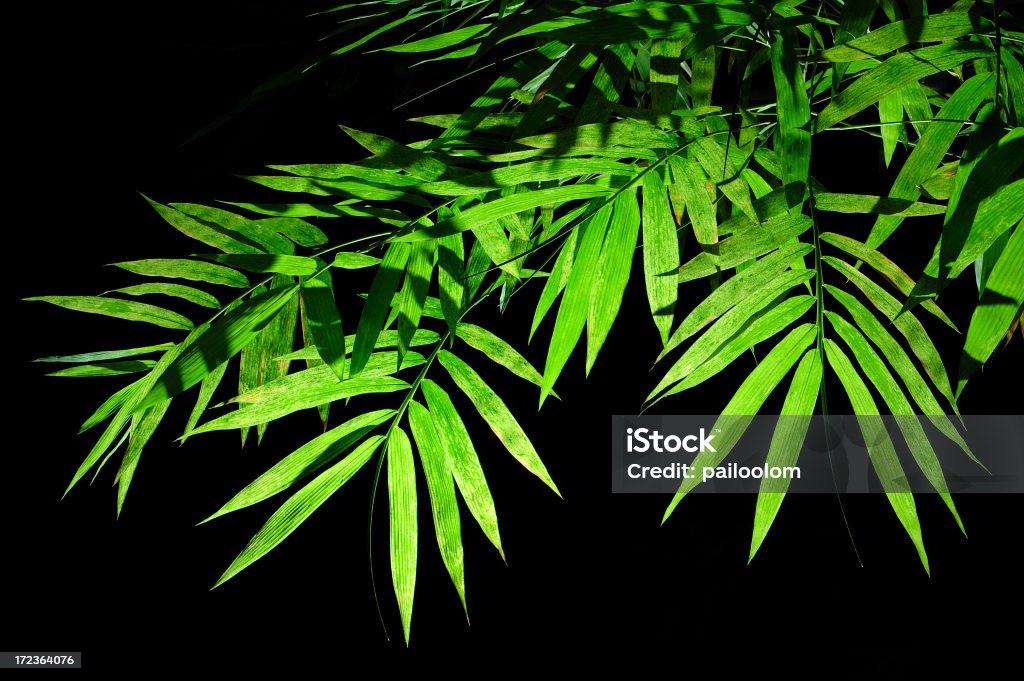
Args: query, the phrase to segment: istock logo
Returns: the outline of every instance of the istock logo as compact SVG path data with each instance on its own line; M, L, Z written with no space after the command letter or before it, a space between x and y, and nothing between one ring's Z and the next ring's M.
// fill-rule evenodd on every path
M658 431L645 428L626 428L628 452L644 453L650 451L661 453L674 453L681 450L692 453L708 451L709 452L717 452L711 442L716 436L706 434L705 428L700 428L699 434L692 434L681 437L673 434L664 436Z

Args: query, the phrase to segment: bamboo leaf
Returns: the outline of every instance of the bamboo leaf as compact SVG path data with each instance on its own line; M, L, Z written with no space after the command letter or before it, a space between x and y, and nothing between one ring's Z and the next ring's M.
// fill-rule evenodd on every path
M411 175L421 180L432 181L439 179L447 171L447 167L442 161L419 150L401 144L388 138L378 135L359 131L345 126L340 126L345 133L359 144L375 155L377 159L396 165L404 169Z
M118 488L117 495L117 516L119 517L123 508L124 502L144 447L148 442L159 425L171 403L169 399L150 407L144 411L133 415L133 421L130 433L128 446L117 475Z
M806 215L784 215L768 220L755 229L743 231L720 242L717 248L717 255L707 252L699 254L679 268L679 283L709 276L721 271L726 270L775 250L802 234L811 227L811 220Z
M925 571L930 574L928 559L924 546L915 502L891 440L880 418L871 394L849 360L832 340L825 338L824 345L829 364L837 374L849 398L860 425L872 465L898 518L914 545Z
M885 365L858 330L839 315L826 311L825 315L833 327L849 348L863 371L886 403L906 441L912 455L922 472L939 494L955 519L962 532L966 533L947 486L940 463L911 405Z
M172 342L155 345L121 350L102 351L73 355L41 357L34 360L34 362L53 363L87 363L121 359L166 350L175 346Z
M260 332L293 297L299 287L293 285L287 288L272 290L244 302L204 329L193 343L163 372L141 404L140 408L152 405L181 393L200 381L208 374L235 355L256 338Z
M204 224L181 212L171 207L160 204L143 195L143 197L166 222L180 232L191 238L227 253L243 254L250 253L259 253L258 249L235 238L231 234Z
M404 430L398 426L391 430L387 443L387 474L389 498L389 543L393 586L400 612L406 644L408 647L415 589L418 542L416 476L411 444Z
M721 463L741 437L765 401L800 358L816 337L814 325L806 324L793 330L768 353L743 382L723 410L715 427L724 429L716 441L717 452L705 451L697 454L691 465L699 470L706 466L714 467ZM664 513L662 524L666 521L679 503L699 481L696 477L683 481Z
M587 340L586 373L589 373L618 313L629 276L639 231L640 215L635 189L629 189L619 194L615 201L608 229L597 265L596 279L592 283L587 320Z
M505 368L515 375L538 386L542 385L543 379L539 372L520 354L508 343L485 328L463 322L458 325L457 334L467 345L481 352L494 362Z
M395 293L409 256L410 249L408 245L392 243L387 249L370 289L369 295L360 317L352 352L350 371L353 376L358 374L366 364L383 327Z
M286 538L365 464L385 439L381 436L371 436L354 449L348 456L322 473L289 498L267 521L218 580L214 587L220 586L269 552Z
M306 322L319 356L331 369L340 380L345 378L345 359L346 353L345 340L339 310L334 298L333 289L329 281L321 277L306 279L301 286L302 303Z
M149 370L156 364L156 360L127 360L127 361L84 364L45 374L51 377L90 377L113 376L137 373Z
M900 313L900 305L893 297L859 271L843 261L826 255L822 260L847 277L882 314L907 339L912 350L921 362L929 378L938 391L944 396L955 409L955 400L950 389L949 382L943 361L923 326L910 312Z
M792 261L812 251L813 245L801 243L786 244L778 250L758 260L727 280L701 301L686 317L673 334L658 357L658 362L683 342L715 320L734 306L746 299L764 285L766 279L774 277L787 268Z
M775 303L778 298L794 287L812 279L815 275L813 270L803 270L786 272L755 291L725 314L706 331L694 343L672 366L648 397L648 401L669 386L683 379L708 359L754 315Z
M152 324L160 327L178 330L189 330L193 328L192 322L180 314L155 306L139 302L92 296L37 296L23 299L27 301L41 301L71 310Z
M468 613L465 596L464 555L459 512L454 480L448 466L446 452L428 409L416 401L410 401L408 414L409 424L426 478L436 536L442 559L458 593L464 609Z
M412 245L406 268L404 283L400 295L398 326L398 363L401 364L403 357L409 348L412 337L420 323L420 319L426 300L434 265L435 247L434 242L419 242Z
M436 239L493 223L499 219L552 203L558 204L570 201L588 199L605 196L610 192L607 187L579 184L565 186L514 194L480 203L448 219L438 222L435 226L416 230L394 238L396 242Z
M898 266L877 250L847 237L829 232L825 232L819 236L820 240L833 245L865 263L881 275L891 284L905 296L910 294L915 284L913 280ZM934 301L930 300L924 303L925 308L951 328L957 330L955 325Z
M546 358L540 400L540 406L551 391L558 376L566 363L583 331L588 314L591 289L597 274L600 252L612 213L612 206L609 204L603 207L580 227L579 247L571 267Z
M764 468L795 466L808 431L822 382L822 364L819 352L813 351L805 354L798 365L780 413L780 417L771 441ZM756 504L753 532L748 560L752 561L775 519L789 486L789 479L764 477L761 482Z
M111 265L139 275L167 278L178 278L240 288L245 288L249 286L249 282L245 276L230 268L210 263L181 259L148 259L113 263Z
M443 314L450 332L455 333L466 299L465 285L462 280L465 275L463 235L455 234L439 239L437 243L438 279L439 297Z
M883 56L909 44L931 42L945 42L982 31L983 25L979 18L964 12L944 12L928 16L912 17L885 25L867 34L839 44L820 53L820 58L833 62L848 62Z
M1019 224L1010 237L1002 254L989 275L978 306L973 312L960 362L957 395L961 393L971 375L988 360L1007 331L1011 327L1024 300L1024 231Z
M378 258L361 253L351 252L338 252L335 256L332 266L342 269L361 269L374 266L382 261Z
M318 270L316 259L291 255L265 254L243 254L239 255L223 254L200 254L196 256L235 268L256 273L276 273L295 276L309 276Z
M925 77L957 66L969 60L986 57L991 54L991 50L981 42L965 41L956 41L897 54L866 73L834 97L818 116L815 127L816 131L823 131L876 103L887 94L912 84Z
M446 392L429 379L423 379L421 389L434 420L440 442L444 449L448 466L469 510L485 534L504 559L493 500L477 455L465 426Z
M437 357L459 388L470 400L498 438L513 457L557 494L561 495L531 442L503 401L470 366L454 355L443 349Z
M665 186L657 172L644 175L642 188L643 206L643 251L645 284L651 311L663 344L667 343L672 324L678 293L678 286L675 274L680 265L679 243Z
M774 32L771 50L771 67L775 85L779 128L775 151L782 171L782 180L785 185L794 182L808 183L811 151L811 113L801 68L797 60L797 34L795 29L788 27Z
M184 285L165 283L148 283L115 289L107 293L120 293L135 296L156 294L179 298L204 307L216 309L220 307L219 301L213 296L198 289Z

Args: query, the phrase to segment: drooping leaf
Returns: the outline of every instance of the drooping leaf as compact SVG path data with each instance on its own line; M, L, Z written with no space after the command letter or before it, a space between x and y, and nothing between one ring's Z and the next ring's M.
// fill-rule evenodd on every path
M464 558L459 511L453 476L448 467L447 454L432 417L427 408L415 401L410 401L408 414L409 424L426 478L436 536L441 556L468 616L465 595Z
M301 292L303 309L308 327L319 356L331 369L341 381L345 378L345 359L346 353L345 340L340 315L330 282L324 278L329 276L329 273L318 277L307 279L302 283Z
M322 473L289 498L267 521L222 575L214 586L219 586L230 579L275 548L360 469L367 462L383 441L383 436L374 435L366 439L347 456Z
M390 431L387 442L387 470L389 509L389 543L393 586L400 611L406 645L408 646L415 588L418 546L416 476L411 444L404 430L399 426Z
M244 254L249 253L258 253L259 249L237 239L231 234L198 221L174 208L160 204L143 195L143 197L165 221L180 232L191 238L228 253Z
M441 443L446 453L448 466L469 510L485 534L504 559L493 500L478 457L464 424L446 392L430 379L424 379L420 385L434 422Z
M809 427L822 383L822 361L817 349L805 354L798 365L781 410L779 419L771 441L765 463L765 468L794 466L797 462ZM752 561L774 521L790 483L789 477L772 478L765 475L760 485L755 511L754 525L748 561Z
M919 520L913 496L892 442L883 424L873 398L847 357L832 340L825 338L824 345L828 362L839 378L857 416L873 467L897 516L914 545L926 572L931 573L922 538Z
M680 267L678 279L680 283L712 275L723 270L729 269L777 249L809 229L812 223L806 215L784 215L768 220L757 227L737 234L721 241L717 247L717 255L707 252L699 254Z
M1004 250L989 275L979 303L972 316L960 362L957 395L962 391L971 375L987 361L1014 321L1024 301L1024 230L1019 224L1010 237Z
M466 322L458 324L457 335L471 347L481 352L493 361L505 368L515 375L538 386L542 385L543 379L539 372L514 348L505 341L486 329Z
M663 344L667 343L672 324L678 293L678 286L675 273L680 265L679 243L665 186L657 172L644 175L642 188L643 208L642 216L644 273L646 289L651 311Z
M32 361L47 363L86 363L120 359L162 351L173 347L174 343L164 343L149 346L119 350L93 352L73 355L53 356L38 358Z
M350 371L353 376L358 374L366 364L383 327L390 308L392 299L397 289L409 255L410 248L407 244L392 243L388 247L371 286L368 298L361 314L352 351Z
M587 319L587 341L586 372L589 373L618 313L630 273L640 225L640 213L635 190L629 189L619 194L614 203L609 225L597 264L596 277L592 282Z
M420 242L412 244L406 268L404 281L400 296L398 324L398 361L400 365L403 357L408 350L411 339L419 325L422 312L425 303L434 265L435 247L434 242Z
M126 360L117 362L88 363L48 373L46 375L50 377L93 377L122 375L142 372L150 369L156 364L155 360Z
M763 403L797 362L816 336L814 325L807 324L794 329L768 353L742 383L721 413L720 422L715 426L723 431L716 440L716 451L703 451L696 456L691 464L699 471L705 466L714 467L721 463L742 436L750 422L760 409ZM666 509L662 521L666 521L679 503L700 480L695 477L683 481Z
M531 442L503 401L469 365L451 353L442 350L437 357L459 388L470 400L498 438L513 457L557 494L561 495Z

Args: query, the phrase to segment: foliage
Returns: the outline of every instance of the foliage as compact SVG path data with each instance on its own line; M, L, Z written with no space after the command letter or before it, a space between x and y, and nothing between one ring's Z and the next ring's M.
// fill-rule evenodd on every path
M104 428L68 486L116 459L119 512L143 450L173 400L194 393L195 405L181 439L225 428L261 439L269 424L300 410L317 409L326 427L333 403L345 400L345 420L289 454L224 505L210 520L279 495L287 497L217 582L232 578L279 544L348 480L369 464L387 482L392 580L407 642L414 600L418 536L429 515L445 566L465 605L460 495L471 518L502 553L496 508L479 455L464 421L481 418L513 457L554 492L559 490L515 417L472 365L487 359L537 387L542 406L582 338L589 373L617 317L629 278L642 279L662 349L648 406L702 385L755 348L760 360L721 410L723 416L754 416L777 390L785 394L782 414L826 413L825 375L835 374L857 416L922 414L973 458L950 416L969 378L1022 322L1024 235L1024 70L1021 65L1023 37L994 3L961 0L939 11L918 0L647 2L401 1L351 3L324 13L338 22L322 60L370 47L497 74L464 110L414 119L434 131L422 139L403 142L342 127L370 155L350 163L275 166L250 180L281 194L278 203L151 204L171 226L209 248L211 255L116 263L144 281L98 296L43 296L35 300L180 331L163 345L47 359L74 365L60 376L136 375L97 409L81 429ZM816 141L824 135L858 135L879 146L896 179L885 196L832 192L812 176ZM506 341L467 320L482 301L495 297L503 310L524 287L538 292L531 337L553 317L544 366L536 369ZM973 266L979 290L954 383L924 323L956 327L936 301L943 289ZM894 511L928 570L917 512L888 432L864 438ZM886 241L908 220L920 220L934 254L914 278L885 254ZM917 464L961 523L929 439L914 421L899 421ZM757 552L782 503L785 486L766 481L757 502L750 556ZM810 419L788 419L772 440L768 459L782 466L795 460ZM359 279L373 271L358 318L341 318ZM742 431L730 429L730 440L698 457L697 466L719 464ZM136 297L183 299L200 323ZM829 214L860 215L853 235L831 230ZM216 407L209 406L232 366L234 396ZM390 396L392 407L361 412L360 396ZM458 410L446 385L455 386L477 413ZM666 520L697 481L683 483L665 513ZM417 497L417 467L426 481L427 499Z

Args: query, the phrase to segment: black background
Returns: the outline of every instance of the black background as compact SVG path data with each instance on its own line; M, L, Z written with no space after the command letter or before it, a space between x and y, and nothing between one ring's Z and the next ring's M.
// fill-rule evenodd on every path
M118 379L46 379L32 357L137 345L166 336L134 324L76 314L18 300L27 295L96 293L128 282L125 273L99 266L124 259L186 256L196 246L161 222L136 192L164 201L243 200L261 195L234 175L258 173L264 163L333 162L358 159L358 151L336 128L341 123L410 140L428 133L403 117L460 110L472 96L473 79L394 113L394 106L454 73L438 66L410 72L407 61L376 55L348 58L263 101L195 143L180 142L225 111L274 70L306 55L326 24L305 18L303 2L150 3L144 11L49 5L11 22L22 41L10 63L11 109L22 121L5 131L16 159L6 230L11 311L7 423L1 478L5 505L0 648L7 650L83 650L86 668L149 663L182 670L200 662L339 666L358 653L388 658L500 648L508 660L550 647L576 659L626 659L647 650L672 652L684 665L705 662L718 644L736 647L725 663L760 659L787 667L815 653L829 657L829 675L864 672L885 675L959 661L973 665L1009 655L1020 628L1020 497L965 496L957 500L971 539L964 539L936 496L918 500L932 567L929 579L883 497L846 498L847 515L864 567L858 565L835 497L790 496L753 565L745 565L755 499L738 496L689 497L664 528L658 526L667 498L609 494L609 414L636 412L653 379L648 370L658 344L641 285L631 284L623 310L590 378L584 381L582 357L574 355L558 387L561 397L536 414L536 391L471 358L518 416L565 494L562 502L518 466L477 423L474 431L497 505L508 567L464 515L470 627L439 559L424 515L411 651L402 646L387 561L386 502L378 505L374 552L381 607L392 642L384 636L370 587L366 525L372 474L364 470L269 556L216 592L208 588L267 516L275 501L200 527L193 526L274 461L319 431L315 416L302 413L270 428L262 446L240 450L236 433L212 434L174 445L191 400L178 401L145 453L120 520L115 520L111 470L61 501L59 495L95 436L75 437L76 425L114 388ZM815 139L815 173L835 191L879 193L890 179L875 143L836 134ZM1020 413L1020 342L999 354L964 394L965 413ZM529 348L525 336L537 292L526 290L501 318L492 306L480 308L473 321L488 325L541 364L550 320ZM664 406L679 413L714 413L749 363ZM889 253L913 272L929 254L935 231L907 223L891 244ZM956 361L958 338L940 326L930 326L944 356ZM946 294L950 311L974 292L967 276ZM683 295L700 296L699 283Z

